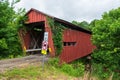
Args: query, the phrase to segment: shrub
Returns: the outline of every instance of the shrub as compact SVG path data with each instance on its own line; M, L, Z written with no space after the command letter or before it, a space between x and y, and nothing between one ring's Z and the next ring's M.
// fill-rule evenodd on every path
M59 58L53 58L49 60L48 63L48 64L54 66L52 67L56 68L61 71L66 73L67 74L71 76L76 76L74 77L82 76L84 72L85 67L84 66L82 63L83 62L77 62L79 61L75 62L71 63L72 64L67 64L65 63L61 65L59 63Z
M81 63L77 64L80 66L75 67L74 65L70 64L64 64L61 66L61 70L66 73L72 76L79 77L77 76L82 76L84 72L84 65Z
M52 58L48 61L48 65L51 65L57 68L59 64L59 58Z

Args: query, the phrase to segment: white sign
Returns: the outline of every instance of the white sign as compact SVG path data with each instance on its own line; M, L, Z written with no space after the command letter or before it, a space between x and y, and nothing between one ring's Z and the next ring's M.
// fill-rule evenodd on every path
M44 41L48 41L48 32L45 32L44 35Z

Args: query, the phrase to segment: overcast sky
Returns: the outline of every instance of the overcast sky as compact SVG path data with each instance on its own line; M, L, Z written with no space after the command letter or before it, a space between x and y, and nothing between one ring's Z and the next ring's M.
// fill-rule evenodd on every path
M51 15L57 17L71 22L71 21L75 20L80 22L81 21L87 21L89 22L95 19L100 19L102 14L105 12L110 10L116 8L120 7L120 0L20 0L22 1L15 6L18 8L22 7L26 9L26 11L27 11L32 8L34 8L38 10Z

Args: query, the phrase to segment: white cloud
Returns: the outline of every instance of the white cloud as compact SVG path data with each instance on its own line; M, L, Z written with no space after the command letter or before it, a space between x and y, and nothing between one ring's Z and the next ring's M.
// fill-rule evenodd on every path
M35 1L27 0L21 0L21 2L17 4L17 7L23 7L27 9L25 10L29 10L30 8L34 8L44 12L53 16L55 16L59 18L61 18L68 21L76 20L78 21L82 21L84 20L89 22L94 19L98 19L102 17L100 16L106 11L108 11L114 8L116 8L120 6L120 0L33 0Z

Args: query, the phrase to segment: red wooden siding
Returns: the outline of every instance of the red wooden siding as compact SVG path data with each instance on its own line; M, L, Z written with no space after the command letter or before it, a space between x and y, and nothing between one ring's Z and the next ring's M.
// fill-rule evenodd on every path
M31 41L30 38L30 33L29 32L25 32L25 31L20 29L19 32L19 36L21 40L22 47L24 50L24 46L26 49L29 49L30 41Z
M91 53L94 48L94 46L92 44L90 38L91 40L91 35L90 34L86 34L86 33L74 30L73 30L68 29L64 31L63 34L63 42L76 42L76 44L71 46L63 46L63 49L61 55L60 53L60 58L61 62L70 62L76 59L86 56Z
M26 49L29 49L30 41L31 41L30 37L30 33L28 32L24 35L23 33L23 37L25 44Z
M32 11L27 14L28 18L28 19L27 23L32 23L36 22L45 21L46 20L46 16L37 12L33 10L30 10Z

